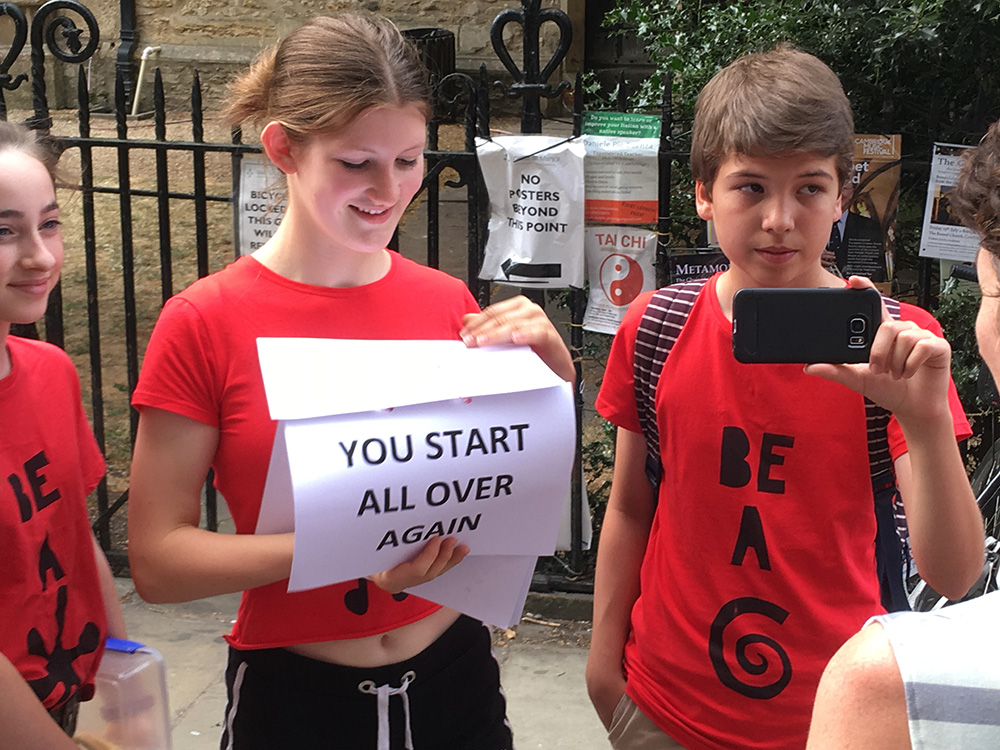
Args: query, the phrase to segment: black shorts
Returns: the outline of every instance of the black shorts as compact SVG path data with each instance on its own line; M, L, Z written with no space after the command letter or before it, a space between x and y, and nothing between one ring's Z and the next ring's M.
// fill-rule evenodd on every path
M410 750L512 750L512 737L488 627L473 619L462 615L441 637L422 652L405 662L373 668L346 667L315 660L280 649L246 650L230 649L226 677L228 699L221 743L221 750Z

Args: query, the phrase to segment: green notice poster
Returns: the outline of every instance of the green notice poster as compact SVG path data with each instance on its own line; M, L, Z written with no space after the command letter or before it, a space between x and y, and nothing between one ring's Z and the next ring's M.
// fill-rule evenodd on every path
M659 116L638 114L610 112L589 112L584 114L582 130L587 135L640 138L659 138L661 121Z

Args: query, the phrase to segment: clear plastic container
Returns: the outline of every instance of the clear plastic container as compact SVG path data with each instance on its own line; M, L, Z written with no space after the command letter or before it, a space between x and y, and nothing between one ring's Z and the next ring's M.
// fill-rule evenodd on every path
M81 703L75 739L81 745L92 750L171 750L169 712L164 663L162 656L154 649L140 643L108 638L105 652L95 679L96 693L91 701Z

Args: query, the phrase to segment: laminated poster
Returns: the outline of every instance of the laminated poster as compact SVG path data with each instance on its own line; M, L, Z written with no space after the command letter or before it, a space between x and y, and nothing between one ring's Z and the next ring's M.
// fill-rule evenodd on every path
M586 232L586 248L589 283L589 296L583 323L584 329L609 334L616 333L629 304L642 292L656 289L655 263L656 233L647 228L619 226L588 226Z
M866 276L878 285L888 283L892 279L901 158L901 135L856 134L854 160L851 178L842 195L843 213L834 226L827 249L833 254L835 263L843 276L857 275Z
M585 182L586 193L585 218L588 223L601 224L655 224L658 217L658 158L660 127L660 120L657 116L621 113L587 113L584 117L583 130L586 145Z
M978 235L972 230L964 226L953 213L948 195L956 183L961 170L962 154L969 146L935 143L933 149L931 168L922 227L919 256L973 263L980 244Z
M513 286L549 288L584 287L584 146L581 140L539 135L519 135L477 140L477 155L490 200L489 234L479 278Z
M264 155L249 155L242 158L240 164L239 203L237 208L239 233L239 243L238 247L240 256L251 254L271 238L284 216L286 195L282 174Z

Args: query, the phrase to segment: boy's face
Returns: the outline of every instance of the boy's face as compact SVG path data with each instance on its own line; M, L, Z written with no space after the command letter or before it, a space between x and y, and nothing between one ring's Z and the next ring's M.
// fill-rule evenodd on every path
M835 158L797 152L782 155L756 157L734 154L725 158L721 164L710 193L702 182L696 182L696 208L701 219L713 220L721 248L731 263L730 273L736 287L805 287L825 285L829 275L823 270L820 260L830 238L832 225L841 215L841 193Z

